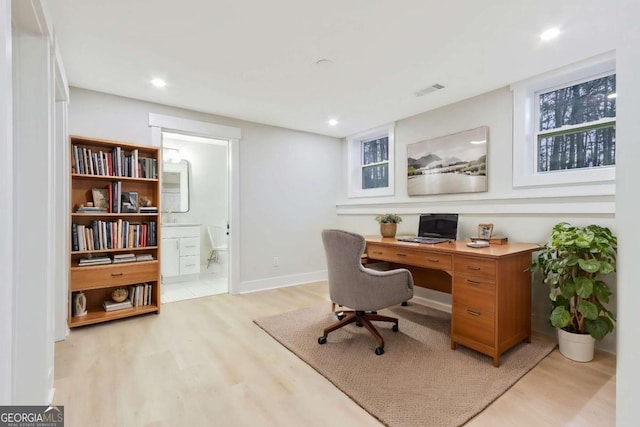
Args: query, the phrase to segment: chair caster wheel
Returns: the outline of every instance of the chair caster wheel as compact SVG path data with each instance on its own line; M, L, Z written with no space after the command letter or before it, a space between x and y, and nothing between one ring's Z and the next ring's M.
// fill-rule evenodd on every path
M398 325L396 324L394 324L392 328L393 333L394 332L398 332L399 330Z
M336 316L338 320L341 320L345 318L347 316L344 314L340 313L336 313Z
M318 338L318 343L321 344L321 345L326 343L327 342L327 338L326 336L322 336Z
M356 326L361 327L363 327L363 324L359 322L356 322Z
M401 306L405 306L404 307L408 306L408 302L406 301L405 301L401 303Z
M381 355L385 352L384 351L383 347L377 347L375 350L375 354L377 355Z

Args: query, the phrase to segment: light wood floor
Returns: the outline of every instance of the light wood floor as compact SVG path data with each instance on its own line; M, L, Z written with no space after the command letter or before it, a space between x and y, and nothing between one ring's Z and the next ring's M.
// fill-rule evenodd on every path
M343 426L381 426L377 421L310 367L280 345L251 321L256 318L323 303L330 309L326 282L237 296L220 295L162 305L161 313L72 330L68 339L55 346L55 404L64 405L66 426ZM484 411L466 425L475 427L524 426L615 426L615 356L599 353L593 362L585 364L568 361L556 350Z

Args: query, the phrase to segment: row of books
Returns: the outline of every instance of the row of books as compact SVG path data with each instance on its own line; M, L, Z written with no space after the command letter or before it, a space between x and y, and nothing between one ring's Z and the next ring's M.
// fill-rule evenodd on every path
M75 173L81 174L111 176L120 176L138 178L148 178L157 179L157 160L153 158L141 157L139 155L138 149L134 149L127 153L123 151L121 147L116 147L109 151L97 150L82 146L72 145L73 165Z
M72 251L89 251L111 249L136 248L140 247L157 246L157 225L155 221L139 223L133 223L120 218L114 221L92 220L90 226L82 224L72 223Z
M78 261L79 266L101 265L104 264L114 264L134 262L153 261L154 259L152 254L140 254L136 255L132 254L116 254L111 258L107 256L91 257L83 258Z
M106 312L135 307L152 305L152 295L153 285L148 283L142 283L140 284L128 286L128 298L121 302L116 302L112 300L105 300L103 303L103 307Z
M127 299L121 302L116 302L112 300L105 300L103 303L103 307L107 312L119 310L134 307L147 306L152 304L152 293L153 285L145 283L130 286L128 290L129 294Z

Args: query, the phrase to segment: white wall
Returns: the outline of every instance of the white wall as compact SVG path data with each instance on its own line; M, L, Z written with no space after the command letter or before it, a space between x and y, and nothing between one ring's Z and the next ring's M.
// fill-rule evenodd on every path
M344 198L338 208L340 227L368 234L379 234L379 225L373 220L376 213L394 212L404 216L397 233L416 234L419 212L451 212L460 214L459 239L477 235L478 223L494 223L494 235L507 236L509 240L542 244L546 241L554 224L565 221L578 225L596 223L616 231L614 188L613 184L584 186L514 189L512 185L512 93L505 88L396 122L395 134L396 156L396 197L369 200ZM407 192L407 145L417 142L474 128L489 125L488 160L488 192L410 197ZM555 333L548 323L548 289L537 277L533 289L532 325L535 330L549 334ZM450 295L418 288L415 294L447 304L451 301ZM615 332L598 343L599 348L615 352ZM611 284L615 295L610 306L616 312L616 281Z
M620 96L618 102L618 123L616 135L619 142L617 150L617 179L616 222L619 230L618 287L618 310L617 327L618 333L616 395L616 425L621 426L636 426L638 422L640 394L640 371L637 364L640 359L640 341L638 337L638 326L640 322L640 311L637 306L640 296L640 287L638 279L638 265L640 257L640 224L638 220L638 181L640 181L640 170L637 163L640 158L640 145L638 141L640 133L640 108L638 101L640 94L640 29L636 20L640 14L640 3L636 0L618 0L618 33L617 86Z
M14 218L12 204L4 209L0 209L0 223L4 224L2 235L0 239L0 276L0 342L5 343L0 349L0 405L8 405L12 400L12 386L14 379L13 371L14 309L13 305L15 293L13 263L13 239L9 238L7 231L13 229ZM0 158L0 199L7 201L13 200L13 134L12 130L13 114L12 78L11 31L11 0L0 0L0 149L3 154Z
M242 138L240 144L240 248L241 292L299 283L326 278L326 269L320 235L321 228L335 226L335 196L343 181L337 167L341 161L341 144L338 139L185 110L76 88L70 90L69 119L69 133L101 138L133 142L151 145L151 132L148 126L149 112L242 128ZM278 266L273 266L273 258L278 257Z

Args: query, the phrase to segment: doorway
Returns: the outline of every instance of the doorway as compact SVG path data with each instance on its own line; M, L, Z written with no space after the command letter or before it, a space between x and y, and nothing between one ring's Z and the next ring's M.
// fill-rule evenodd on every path
M161 182L161 209L163 217L162 232L162 302L171 302L229 292L229 273L227 231L228 227L229 197L228 141L162 131L163 164Z
M240 129L231 127L155 114L150 114L149 121L152 131L152 144L163 148L163 175L161 179L162 192L160 205L162 213L161 239L162 303L224 293L234 293L239 279L239 264L237 255L239 249L238 226L238 144L240 137Z

